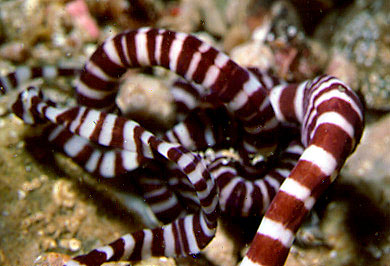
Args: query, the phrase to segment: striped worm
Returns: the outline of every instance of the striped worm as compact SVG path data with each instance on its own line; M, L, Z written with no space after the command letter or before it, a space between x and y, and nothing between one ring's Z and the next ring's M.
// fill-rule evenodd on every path
M75 91L80 106L60 108L45 99L38 89L32 87L21 93L12 110L27 123L48 122L52 124L48 134L49 141L60 148L88 171L107 178L111 178L153 162L159 162L154 167L165 168L166 176L158 178L159 171L150 166L138 179L145 198L158 218L167 224L160 228L148 229L125 235L112 243L66 262L66 266L85 265L90 266L121 259L138 260L151 256L180 256L199 252L214 236L219 210L228 214L242 217L265 214L247 254L242 261L241 266L264 265L283 265L300 224L324 190L333 182L348 156L354 151L360 139L364 125L363 107L359 99L349 87L334 77L325 75L297 84L288 84L258 70L239 66L226 55L191 35L160 29L143 28L124 32L110 38L98 47L83 68ZM162 66L182 76L185 80L176 82L172 89L179 115L178 124L158 137L131 120L109 113L113 108L120 77L131 67ZM76 70L48 68L21 68L0 79L0 90L3 94L25 80L39 76L46 78L80 73ZM182 203L188 204L194 212L188 213ZM289 133L297 131L298 137ZM275 155L267 158L271 151Z

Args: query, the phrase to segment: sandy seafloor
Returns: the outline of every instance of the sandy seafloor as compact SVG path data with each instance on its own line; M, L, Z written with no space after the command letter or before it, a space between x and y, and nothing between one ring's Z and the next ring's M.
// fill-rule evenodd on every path
M200 32L220 48L235 56L240 63L266 68L288 79L313 78L319 71L337 73L353 85L367 103L366 118L367 124L360 146L346 164L340 176L314 208L319 221L306 227L299 233L306 238L305 244L295 243L285 265L390 265L390 113L390 73L382 65L390 67L390 25L379 14L390 15L390 11L384 0L384 7L378 15L374 15L362 7L370 6L370 1L350 1L341 8L330 0L314 1L312 8L302 8L303 1L292 1L295 5L286 4L287 13L293 18L284 19L274 15L277 8L266 1L175 1L86 1L92 17L97 23L98 35L90 28L83 26L67 8L72 1L48 0L5 1L0 0L0 74L4 75L20 65L66 64L80 66L99 43L109 36L126 28L134 28L145 25L170 28L188 32ZM0 97L0 266L23 265L59 265L70 256L84 253L118 238L123 234L141 229L151 221L126 208L126 200L132 200L144 212L142 200L118 196L107 184L97 181L60 152L54 151L40 136L41 128L28 126L8 111L14 95ZM200 256L179 259L155 258L131 265L237 265L246 249L247 233L245 224L223 217L216 238ZM315 10L320 8L330 19L315 23L318 33L339 35L330 45L325 45L318 34L307 34L294 44L283 38L283 33L276 31L281 38L275 46L262 42L261 31L266 31L269 21L282 25L290 23L300 32L315 31L304 23L314 23L315 19L304 19L302 23L296 23L301 10ZM365 18L367 13L368 24L374 33L374 50L369 43L367 50L366 65L362 69L359 59L348 57L347 43L338 51L336 46L353 38L344 36L348 31L339 30L343 24L354 20L351 13ZM145 109L135 115L161 123L172 118L174 112L168 96L160 96L169 93L166 88L152 95L145 89L146 83L142 79L135 85L137 94L147 91L144 97ZM44 86L42 80L34 81L58 101L67 104L74 104L71 88L72 81L62 79ZM167 112L153 111L150 102L161 101ZM341 22L333 18L337 12L344 12L346 21ZM167 80L159 77L151 83L167 85ZM131 95L123 101L133 105ZM309 54L299 54L300 49L306 49ZM361 81L363 70L368 77ZM356 27L357 34L365 30ZM252 34L255 29L260 29L257 35ZM127 265L118 262L109 265ZM325 22L332 26L321 27ZM368 67L367 60L374 60Z

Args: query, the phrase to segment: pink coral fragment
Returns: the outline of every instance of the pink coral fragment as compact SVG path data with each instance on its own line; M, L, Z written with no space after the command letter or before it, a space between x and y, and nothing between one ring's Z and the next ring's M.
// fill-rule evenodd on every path
M66 9L69 14L73 17L79 25L87 31L90 36L94 38L98 38L99 34L100 34L98 26L96 22L91 15L88 9L88 7L85 1L83 0L75 0L71 2L70 2L66 5Z

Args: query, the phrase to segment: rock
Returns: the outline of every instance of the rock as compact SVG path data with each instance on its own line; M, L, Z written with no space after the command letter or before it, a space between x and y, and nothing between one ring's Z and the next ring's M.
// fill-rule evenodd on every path
M388 33L390 32L390 18L389 14L390 6L389 2L385 0L375 1L366 1L357 1L345 14L341 14L333 19L329 18L330 23L323 23L317 33L318 37L325 36L332 36L331 43L332 57L331 64L333 71L339 72L336 68L339 54L342 54L350 62L351 68L356 69L355 80L352 81L353 88L360 91L364 97L368 108L379 110L390 110L390 37ZM338 21L335 27L331 28L330 25L335 23L334 20ZM337 68L344 68L345 64L340 63ZM324 39L324 42L329 43L329 39Z
M121 84L119 94L116 101L118 106L124 115L136 120L144 125L149 125L155 123L161 126L162 125L166 127L172 124L174 120L174 115L173 98L169 91L169 90L162 80L157 77L150 76L137 73L132 75L130 74L125 77L123 83Z
M208 260L212 262L215 265L233 266L237 265L238 259L238 248L235 241L228 233L224 227L219 222L216 233L215 237L210 243L202 252Z
M354 184L358 187L363 188L362 191L376 202L384 209L388 208L390 205L390 115L386 115L381 119L366 127L360 144L355 152L348 160L341 173L343 177L343 181Z
M48 253L38 257L35 261L34 264L34 266L61 266L65 263L70 259L70 256L62 254L51 252L49 253Z
M275 59L271 49L267 46L261 43L255 41L251 41L235 47L231 50L230 54L233 60L242 65L248 67L256 67L260 69L264 69L269 70L274 64Z
M5 59L16 62L23 62L28 56L28 50L25 44L17 41L18 42L10 42L0 46L0 56Z

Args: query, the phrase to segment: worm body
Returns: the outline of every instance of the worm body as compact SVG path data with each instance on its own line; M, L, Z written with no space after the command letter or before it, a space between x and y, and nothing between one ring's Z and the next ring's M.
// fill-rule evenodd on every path
M239 66L225 54L191 35L161 29L141 28L113 36L98 47L82 70L49 67L21 68L0 79L0 92L4 94L26 80L37 77L50 78L81 73L75 89L79 107L60 107L45 99L40 89L32 87L21 93L13 106L13 112L28 124L49 123L48 139L92 174L111 179L144 166L146 170L138 179L144 198L158 218L166 224L160 228L143 230L125 235L114 242L66 262L67 266L86 265L91 266L121 259L139 260L152 256L174 257L197 253L209 243L214 236L220 211L230 215L243 217L265 214L242 265L283 265L300 224L324 190L333 182L348 156L353 152L359 142L364 125L363 108L359 99L349 87L334 77L325 75L297 84L288 84L258 70ZM178 124L158 137L134 121L108 112L113 109L120 77L131 67L163 66L185 78L173 84L172 91L178 110ZM156 168L147 168L151 161L164 169L164 177L159 178ZM270 151L275 155L267 158ZM296 136L288 132L298 132ZM233 153L227 155L229 148ZM191 207L186 209L183 203Z

